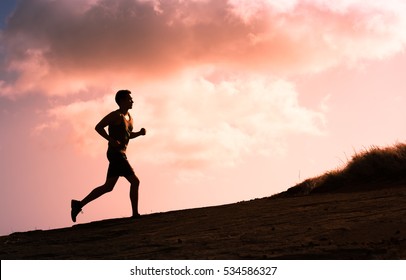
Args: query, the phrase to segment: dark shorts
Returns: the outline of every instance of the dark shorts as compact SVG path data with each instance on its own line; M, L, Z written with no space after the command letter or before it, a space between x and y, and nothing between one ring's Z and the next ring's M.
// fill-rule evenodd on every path
M107 152L107 157L109 161L109 165L107 175L108 179L110 177L117 177L121 176L128 177L134 175L135 175L133 168L132 168L127 159L126 154L110 149Z

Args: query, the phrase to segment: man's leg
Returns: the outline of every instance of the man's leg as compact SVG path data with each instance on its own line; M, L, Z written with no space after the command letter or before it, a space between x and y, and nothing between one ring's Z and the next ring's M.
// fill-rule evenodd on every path
M134 218L138 218L140 215L138 211L138 206L139 190L139 186L140 182L136 175L134 174L130 175L125 177L130 183L130 198L132 209L132 217Z
M81 201L72 200L71 208L71 217L74 223L75 221L76 223L76 217L85 205L103 195L104 194L113 190L116 183L119 177L118 176L116 177L107 177L105 184L96 188L93 190Z
M90 202L96 199L104 194L113 190L115 185L119 178L120 177L107 177L105 184L96 188L89 193L81 202L81 207L83 207Z

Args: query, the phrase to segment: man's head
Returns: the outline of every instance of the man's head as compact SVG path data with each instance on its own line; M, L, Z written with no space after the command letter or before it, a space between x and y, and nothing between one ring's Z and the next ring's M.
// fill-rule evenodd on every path
M124 100L130 96L131 92L132 91L126 90L120 90L116 93L115 100L118 105L120 105L121 100Z

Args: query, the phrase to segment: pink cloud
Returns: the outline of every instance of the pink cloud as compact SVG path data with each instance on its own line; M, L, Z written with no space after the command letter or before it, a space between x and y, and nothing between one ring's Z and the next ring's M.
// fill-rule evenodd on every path
M230 167L241 163L247 155L258 154L280 154L285 152L284 141L287 136L300 134L319 135L323 134L325 129L325 118L323 113L304 108L298 103L297 92L292 84L284 80L257 75L252 76L248 75L214 81L207 78L214 74L192 72L182 77L138 88L133 91L135 107L132 113L135 120L135 129L147 128L147 137L133 141L138 143L130 145L129 154L134 153L134 158L147 162L174 168L181 171L212 167ZM103 116L116 107L113 94L107 94L102 98L89 101L79 101L49 110L52 122L56 121L60 124L56 129L71 127L74 136L73 143L82 151L93 155L104 153L106 142L94 132L94 126ZM56 128L54 123L39 125L41 129Z
M2 79L2 93L8 95L18 92L40 91L49 94L70 94L94 85L123 82L120 76L124 75L140 82L146 79L159 79L163 76L171 76L186 68L202 65L213 65L218 68L244 71L271 72L275 75L320 71L339 64L386 57L402 50L406 42L405 27L405 4L399 1L346 1L338 3L320 0L306 1L287 1L282 4L271 1L146 1L125 0L117 1L89 1L82 6L74 1L61 1L34 0L22 1L1 36L5 61L2 66L2 73L13 73L12 78Z
M284 153L284 137L293 133L319 135L324 133L326 118L323 110L311 110L301 106L294 84L280 76L321 71L340 64L349 64L362 60L384 58L402 50L406 41L404 33L405 17L398 1L366 3L359 1L332 2L319 0L309 1L288 1L281 3L270 1L144 1L125 0L119 1L89 1L83 9L69 1L21 1L0 39L5 44L2 72L12 74L0 84L2 95L11 95L38 92L49 95L77 94L80 100L48 110L59 123L71 124L72 140L82 150L92 154L97 153L103 146L92 129L101 116L116 106L106 94L122 87L128 88L140 93L136 113L140 116L139 125L149 128L149 140L138 154L146 160L154 159L159 162L191 169L203 166L231 166L243 160L244 156L251 153ZM58 129L55 123L37 125L37 129ZM81 96L92 96L96 100L83 100Z

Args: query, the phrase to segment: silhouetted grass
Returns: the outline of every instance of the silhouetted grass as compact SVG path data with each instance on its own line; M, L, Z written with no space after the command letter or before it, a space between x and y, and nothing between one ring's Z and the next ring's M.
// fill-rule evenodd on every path
M308 179L301 183L276 196L297 196L315 193L337 192L344 191L358 191L368 189L377 188L373 183L389 181L391 182L405 180L406 178L406 144L400 143L390 147L381 148L373 146L366 150L355 154L344 168L330 171L320 176L314 178Z

